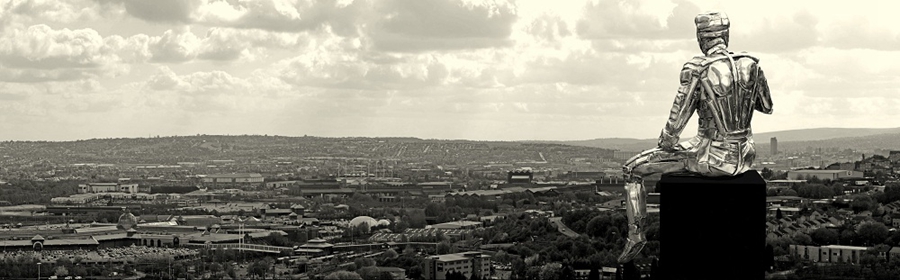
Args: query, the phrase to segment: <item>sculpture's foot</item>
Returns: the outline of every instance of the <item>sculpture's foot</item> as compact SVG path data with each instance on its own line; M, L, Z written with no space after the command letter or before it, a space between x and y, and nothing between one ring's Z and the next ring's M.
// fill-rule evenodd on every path
M621 265L629 262L633 260L642 250L647 242L645 237L643 234L639 234L635 236L629 236L625 247L621 255L619 256L618 261Z

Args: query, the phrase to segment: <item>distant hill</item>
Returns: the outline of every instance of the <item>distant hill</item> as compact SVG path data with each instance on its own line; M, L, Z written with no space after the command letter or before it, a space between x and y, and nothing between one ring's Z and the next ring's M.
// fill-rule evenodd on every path
M245 163L256 162L277 158L283 161L302 160L314 158L341 158L367 160L384 160L400 162L429 162L435 164L463 164L484 165L493 163L554 164L567 164L574 158L605 162L613 157L613 150L600 148L548 143L452 140L435 140L412 138L376 138L354 137L337 138L311 137L202 135L148 138L95 139L59 142L37 141L16 141L0 142L0 165L44 164L103 163L154 164L174 164L180 162L202 162L212 160L230 159Z
M900 133L900 128L815 128L811 129L791 130L755 134L754 139L759 142L764 140L767 141L772 137L777 137L779 143L793 141L817 141L840 138L857 137Z
M646 139L624 138L607 138L603 139L584 140L564 141L553 141L549 143L554 143L578 146L590 147L610 149L625 151L639 151L655 147L657 144L657 139Z
M819 147L833 147L854 148L863 150L876 149L887 149L900 148L896 146L900 143L900 128L815 128L811 129L790 130L754 134L754 139L758 145L767 147L771 137L777 137L781 149L795 146L804 147L808 146ZM625 151L638 151L651 148L656 146L656 139L612 138L601 138L601 139L566 141L549 141L554 143L590 147L613 149ZM685 131L681 139L687 139L693 136L692 132ZM786 146L787 142L797 142Z
M891 133L850 137L834 138L833 139L809 141L792 141L782 142L779 136L779 150L784 151L797 151L806 149L806 147L823 148L853 149L863 151L892 150L900 150L900 132L895 133ZM758 141L758 151L769 151L769 141Z

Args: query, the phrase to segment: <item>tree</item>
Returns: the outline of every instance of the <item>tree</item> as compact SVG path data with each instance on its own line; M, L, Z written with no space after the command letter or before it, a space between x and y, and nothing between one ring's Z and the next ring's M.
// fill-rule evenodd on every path
M778 194L778 192L776 188L770 188L768 189L767 190L767 196L777 196Z
M539 274L541 280L561 280L561 273L562 265L559 263L549 263L541 266Z
M900 183L896 182L890 182L885 185L884 196L885 194L884 200L882 203L886 204L891 203L891 202L900 200Z
M767 180L771 180L774 175L775 175L773 171L773 170L770 169L766 167L765 167L761 170L760 174L763 178Z
M436 250L437 250L437 254L447 254L452 253L452 249L451 244L447 241L443 241L438 244Z
M233 279L237 277L236 271L235 270L233 266L229 265L227 265L225 269L226 275L232 278Z
M831 229L826 228L822 227L824 228L819 228L815 230L810 233L810 237L813 243L819 246L832 245L837 243L839 239L839 236L837 232Z
M783 189L779 194L779 195L784 196L798 196L798 192L792 189Z
M793 240L795 244L804 245L808 245L812 243L811 237L807 235L802 233L797 233L792 236L792 240Z
M840 237L839 243L842 245L850 245L854 244L857 239L857 235L855 231L848 229L846 229L841 232Z
M328 280L363 280L363 278L358 274L354 272L344 271L337 271L329 274L323 279Z
M388 259L398 258L398 253L394 250L393 249L389 249L385 251L382 256Z
M516 255L512 261L512 271L513 279L522 279L526 277L527 273L528 266L521 257L517 256Z
M853 197L853 200L850 204L852 211L859 212L873 209L876 205L871 197L867 195L858 195Z
M376 267L372 266L367 266L369 267L364 267L359 269L357 272L361 277L364 280L378 280L380 276L380 272Z
M861 243L867 246L870 246L876 244L884 243L889 235L889 229L882 223L868 222L859 225L857 229L857 235Z
M274 232L271 232L267 238L268 243L273 246L288 246L293 244L285 237L278 233Z
M56 276L67 276L69 273L65 266L59 266L55 269L54 274Z
M375 266L375 261L369 258L361 258L354 260L354 264L355 263L357 268L362 269L360 268Z
M264 277L270 269L274 263L272 259L267 257L267 258L254 262L250 264L247 269L248 274L260 277Z

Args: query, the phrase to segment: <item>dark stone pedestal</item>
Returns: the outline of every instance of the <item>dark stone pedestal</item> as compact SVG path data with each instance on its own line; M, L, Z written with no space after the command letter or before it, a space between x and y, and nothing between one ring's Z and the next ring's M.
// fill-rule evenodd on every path
M732 177L711 178L686 175L664 175L655 187L660 194L660 246L659 269L657 279L764 279L766 263L766 201L766 183L754 169L743 174Z

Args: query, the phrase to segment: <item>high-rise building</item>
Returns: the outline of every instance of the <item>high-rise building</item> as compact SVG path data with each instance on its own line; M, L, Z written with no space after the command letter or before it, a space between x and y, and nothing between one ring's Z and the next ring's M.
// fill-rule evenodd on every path
M776 137L772 137L770 140L770 142L771 154L774 155L778 153L778 142Z
M430 256L425 258L423 266L423 279L429 279L440 280L447 279L447 274L454 272L458 272L464 275L466 279L472 278L473 275L478 275L478 278L485 279L490 276L490 256L476 251L460 253Z

